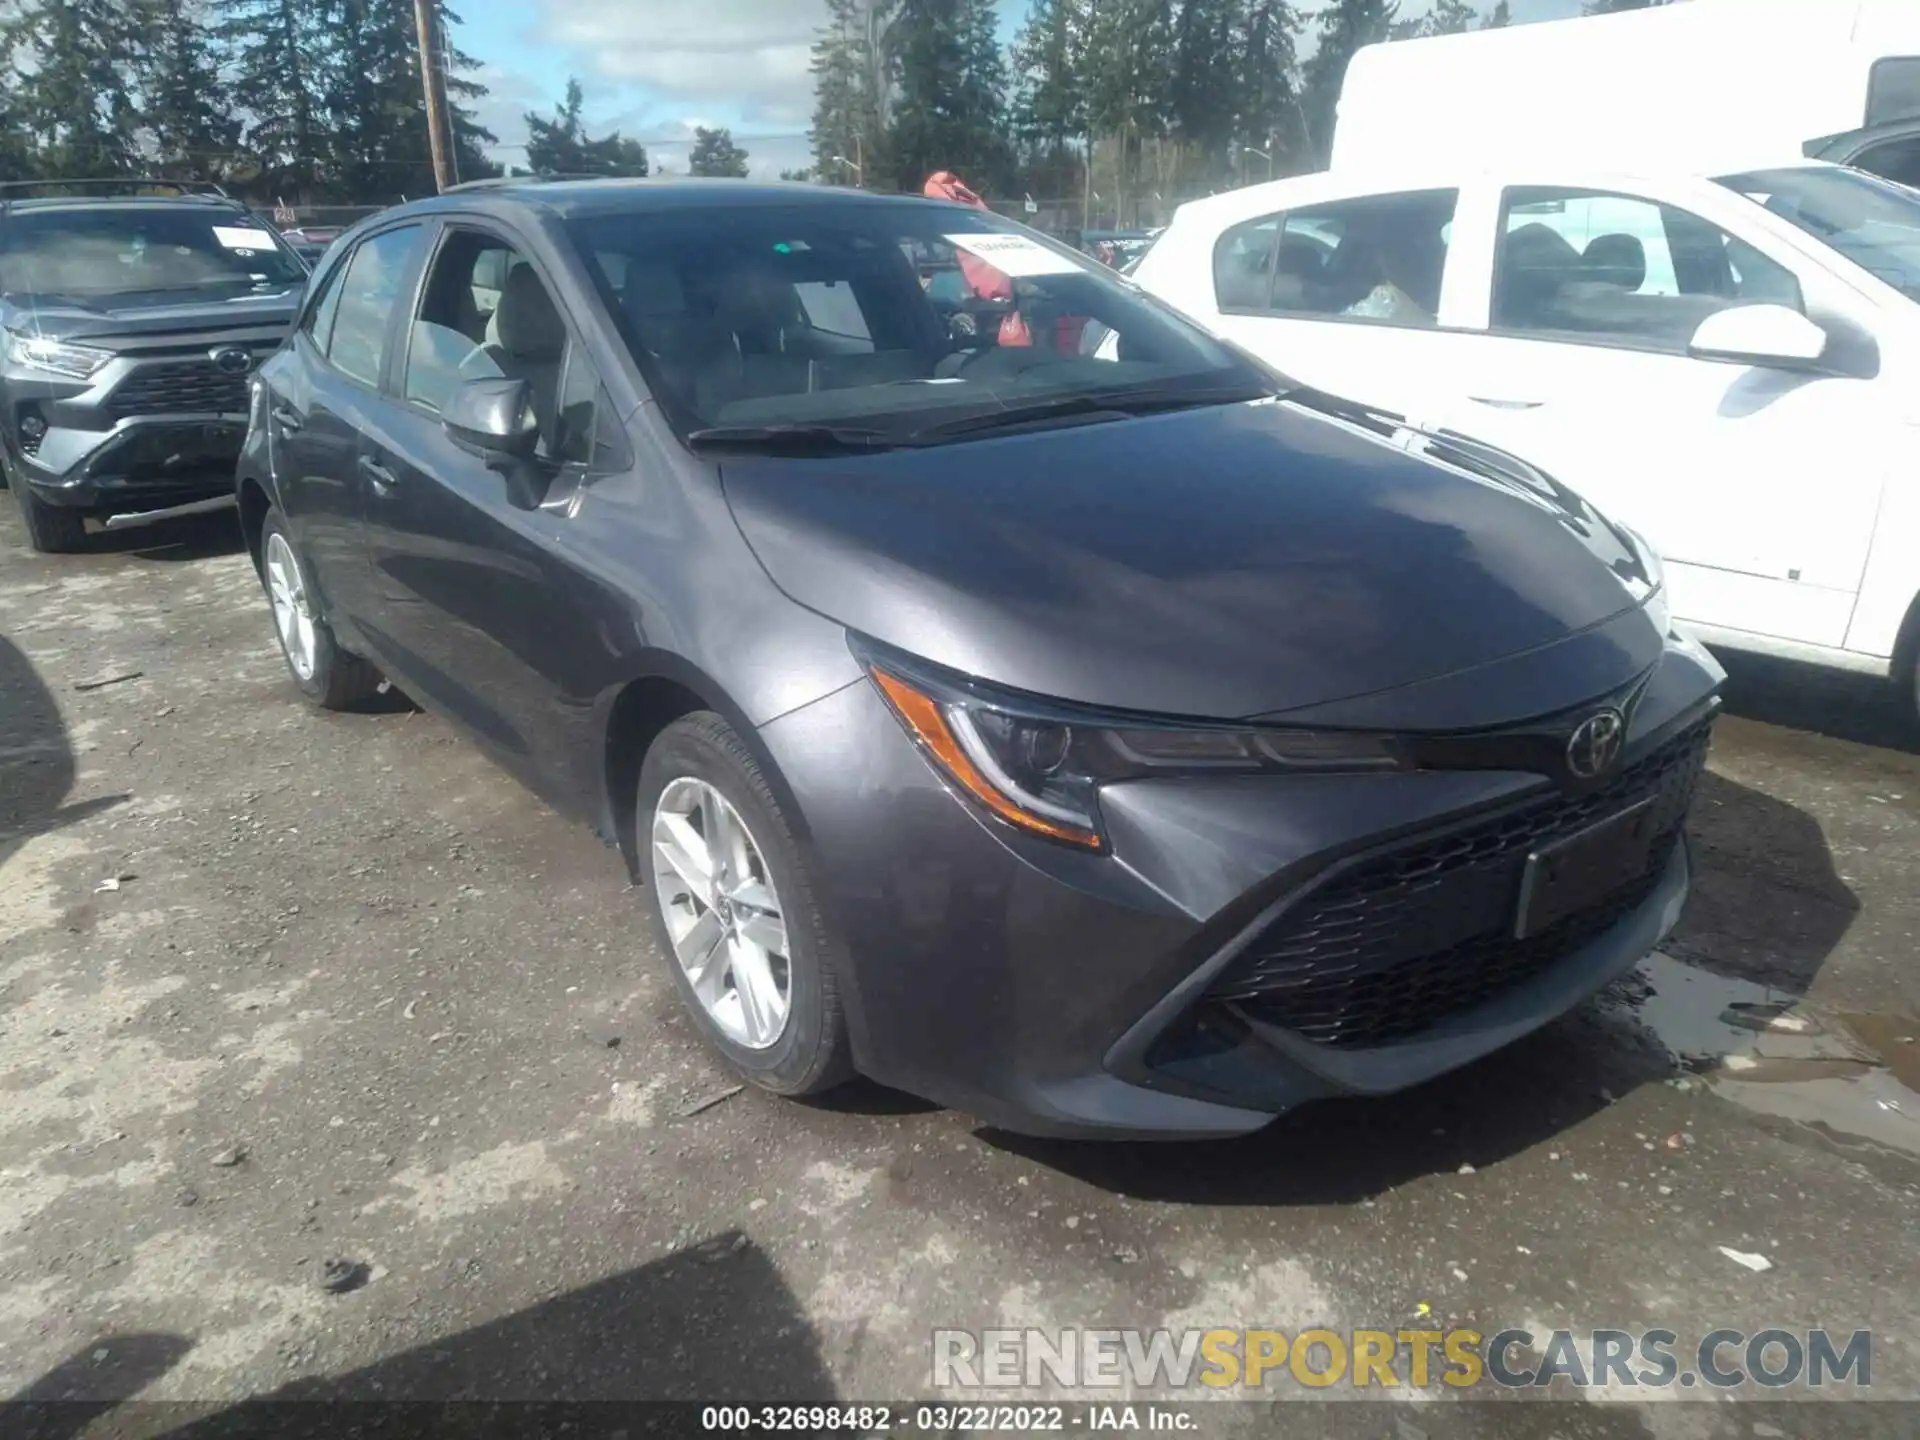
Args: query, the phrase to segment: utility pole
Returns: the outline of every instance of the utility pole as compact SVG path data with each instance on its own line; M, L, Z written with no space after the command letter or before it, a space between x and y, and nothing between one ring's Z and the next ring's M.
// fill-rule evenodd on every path
M432 160L437 188L443 192L456 183L454 168L454 149L442 71L436 47L436 0L414 0L420 61L425 98Z

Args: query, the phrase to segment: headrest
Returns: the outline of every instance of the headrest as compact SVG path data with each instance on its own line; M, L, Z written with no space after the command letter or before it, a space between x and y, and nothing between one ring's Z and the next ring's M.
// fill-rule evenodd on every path
M497 342L502 350L519 359L533 361L557 360L564 354L567 341L566 328L536 272L529 265L521 264L509 271L493 321Z
M1583 255L1583 267L1590 279L1617 286L1630 292L1637 292L1646 280L1646 259L1644 245L1638 238L1623 233L1601 235L1589 242Z

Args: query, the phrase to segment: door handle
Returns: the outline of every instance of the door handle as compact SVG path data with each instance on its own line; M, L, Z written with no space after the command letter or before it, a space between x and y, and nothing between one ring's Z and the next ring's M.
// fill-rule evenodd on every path
M300 431L303 427L303 422L297 413L285 406L274 406L271 411L271 417L276 424L289 433Z
M361 474L378 489L383 491L390 490L398 484L397 477L383 465L370 457L362 456L357 460L357 467Z
M1543 408L1545 402L1536 400L1474 396L1470 396L1469 399L1474 403L1498 409L1523 411Z

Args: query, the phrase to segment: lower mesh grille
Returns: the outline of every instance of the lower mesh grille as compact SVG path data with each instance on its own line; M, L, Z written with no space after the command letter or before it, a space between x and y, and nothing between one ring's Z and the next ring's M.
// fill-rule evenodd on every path
M1419 836L1337 873L1282 914L1211 986L1210 998L1237 1002L1250 1017L1328 1045L1365 1048L1403 1040L1519 985L1560 957L1604 932L1650 896L1677 846L1711 739L1711 719L1685 731L1628 768L1602 789L1579 796L1556 795L1440 835ZM1605 900L1524 941L1511 934L1521 879L1530 852L1651 798L1655 802L1654 837L1647 871Z

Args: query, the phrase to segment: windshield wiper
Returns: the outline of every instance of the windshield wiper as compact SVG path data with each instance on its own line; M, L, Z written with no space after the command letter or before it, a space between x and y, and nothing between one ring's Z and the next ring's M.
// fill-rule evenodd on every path
M758 425L722 426L705 428L689 432L687 443L697 449L717 449L734 448L773 454L815 455L884 450L900 444L898 437L878 430L820 424Z
M1264 387L1239 386L1222 388L1158 388L1063 396L1010 405L1000 410L935 424L911 433L910 442L921 444L1015 429L1058 419L1095 418L1127 419L1157 413L1245 402L1269 397L1273 392Z

